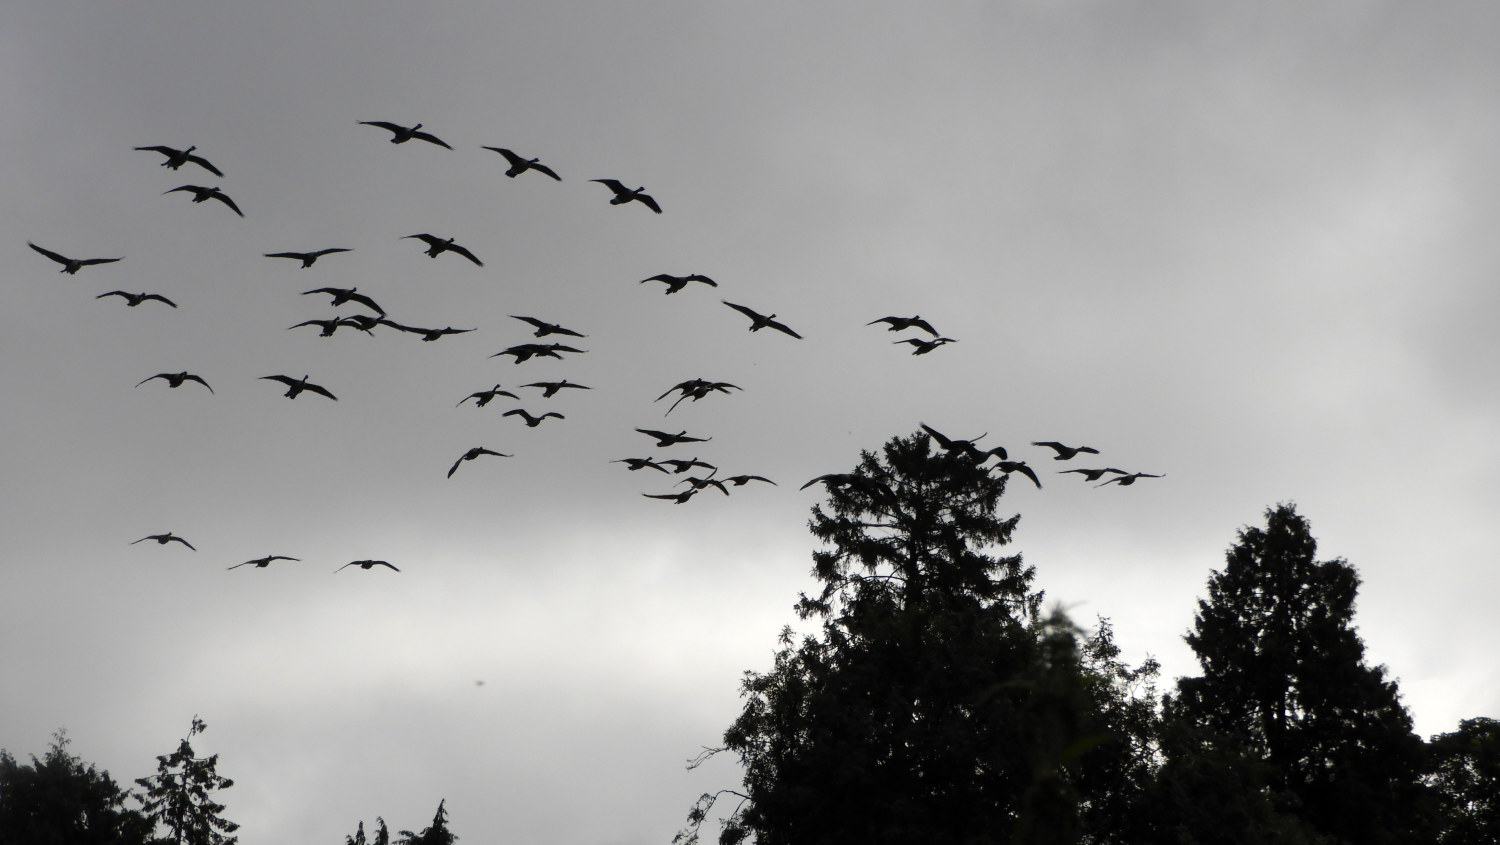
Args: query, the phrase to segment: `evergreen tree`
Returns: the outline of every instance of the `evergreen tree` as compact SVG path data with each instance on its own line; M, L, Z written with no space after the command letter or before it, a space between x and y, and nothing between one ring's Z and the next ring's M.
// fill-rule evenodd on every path
M195 715L192 720L189 735L182 739L178 749L170 755L158 756L158 772L155 776L139 779L135 782L147 791L141 799L146 814L170 832L166 841L178 845L235 845L237 837L227 835L236 830L239 825L221 817L225 805L214 802L210 793L232 787L234 781L216 774L218 755L202 758L197 757L190 743L191 737L206 731L206 725Z
M1393 681L1387 679L1383 668L1365 665L1363 644L1352 623L1359 577L1344 560L1315 561L1316 545L1308 523L1288 504L1268 510L1266 528L1244 528L1228 554L1225 569L1211 574L1208 599L1199 602L1193 631L1185 637L1202 664L1203 676L1183 679L1167 713L1184 741L1167 747L1183 767L1225 766L1245 777L1236 788L1260 790L1277 814L1301 819L1309 830L1336 844L1373 845L1429 841L1430 815L1421 781L1422 747ZM1234 761L1257 763L1252 772Z
M136 810L124 806L129 793L121 789L109 775L67 753L67 735L60 729L45 757L39 760L33 755L29 765L21 765L7 752L0 749L0 843L7 845L146 845L151 834L153 824Z
M1439 841L1442 845L1491 845L1500 841L1500 722L1487 718L1463 719L1457 731L1436 736L1429 742L1430 773L1427 780L1436 793L1441 821Z
M744 765L744 788L703 795L676 841L696 844L700 827L718 800L734 800L718 840L734 844L752 836L759 845L859 843L1074 843L1082 833L1072 764L1100 741L1086 686L1082 681L1075 631L1064 620L1039 620L1040 593L1032 589L1033 572L1018 556L994 557L987 550L1008 543L1019 518L994 515L1006 479L961 454L933 454L926 434L888 441L881 457L865 452L855 472L822 477L829 494L827 505L813 507L810 529L828 547L813 554L814 574L823 589L796 604L800 618L822 621L818 633L799 638L787 627L770 671L746 673L742 686L745 708L724 735L724 747Z
M440 803L431 824L419 833L415 833L405 830L400 831L401 837L397 845L451 845L459 838L447 829L447 816L443 800Z
M367 841L362 821L360 821L355 835L346 837L346 845L390 845L390 833L382 817L376 817L379 825L378 830L373 841Z

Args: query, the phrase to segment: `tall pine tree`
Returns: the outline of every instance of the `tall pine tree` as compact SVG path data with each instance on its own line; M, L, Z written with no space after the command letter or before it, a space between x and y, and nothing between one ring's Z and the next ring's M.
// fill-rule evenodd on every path
M1266 528L1245 528L1228 553L1224 570L1213 572L1187 641L1199 658L1204 675L1180 680L1178 695L1167 707L1170 730L1179 741L1168 744L1167 783L1185 784L1181 771L1212 764L1240 779L1239 790L1261 790L1273 812L1249 811L1245 818L1300 828L1333 844L1376 845L1430 841L1431 820L1426 792L1421 784L1422 745L1384 667L1369 667L1352 619L1359 580L1354 568L1342 559L1319 562L1308 522L1288 503L1266 511ZM1224 827L1177 837L1175 841L1221 842ZM1253 794L1239 797L1252 807Z
M211 793L234 786L234 781L217 773L218 754L198 758L191 744L191 738L207 730L205 723L194 715L188 736L183 738L174 754L158 756L158 773L154 776L139 779L135 782L147 791L142 799L143 812L169 831L166 841L178 845L235 845L237 838L231 835L239 825L222 817L225 806L214 801Z

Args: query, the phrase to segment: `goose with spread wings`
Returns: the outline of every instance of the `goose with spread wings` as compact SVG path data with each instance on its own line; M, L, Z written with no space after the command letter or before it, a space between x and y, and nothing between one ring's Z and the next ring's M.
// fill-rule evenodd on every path
M1090 446L1071 447L1055 441L1041 441L1032 443L1031 445L1052 448L1056 453L1054 460L1068 460L1081 453L1099 454L1098 450Z
M125 298L127 306L134 307L151 300L160 301L174 308L178 307L176 303L164 296L152 293L131 293L120 290L115 290L96 296L96 300L111 296L119 296Z
M583 338L588 336L554 323L550 323L530 316L510 315L514 319L528 323L535 328L534 336L539 338L555 334Z
M919 338L910 338L893 342L895 344L911 344L914 348L912 355L924 355L929 353L941 346L950 343L956 342L955 339L944 337L938 337L932 340L927 340Z
M451 478L456 471L464 462L474 460L481 456L487 455L501 457L512 457L512 455L501 453L482 447L474 447L469 449L457 459L448 472L446 477Z
M300 380L284 375L272 375L274 376L259 377L263 380L275 380L289 387L284 396L292 400L305 391L309 391L326 397L337 402L337 397L324 387L308 382L309 376L305 375Z
M513 393L502 389L500 384L496 384L492 389L472 393L457 403L456 407L461 405L471 399L476 399L476 407L483 407L498 396L507 396L520 402L520 397Z
M279 257L299 260L301 269L310 268L321 256L337 253L353 251L347 248L328 248L312 252L283 252L262 254L266 257Z
M180 150L161 145L149 146L135 147L134 150L158 152L167 158L160 165L176 171L184 164L191 162L222 178L224 175L220 170L205 159L192 153L197 147L191 146L184 150Z
M549 167L540 163L538 158L527 159L506 148L483 146L483 149L494 151L504 157L510 166L504 175L513 178L529 170L533 170L561 182L561 178Z
M228 567L228 570L248 565L252 565L258 568L265 568L272 562L278 560L299 561L301 560L293 557L277 555L268 555L268 556L248 561Z
M200 376L183 371L176 373L159 373L144 379L135 386L138 387L154 379L164 379L170 388L178 388L187 381L193 381L201 384L213 393L212 387Z
M637 428L636 431L657 439L657 448L663 448L681 443L692 442L704 442L713 439L688 436L685 430L676 434Z
M874 325L878 323L888 323L888 331L899 331L911 328L917 328L927 332L934 337L940 337L939 333L925 320L919 316L907 317L887 316L867 323L867 325Z
M398 572L401 571L396 567L385 560L360 560L350 562L334 571L336 573L349 566L358 566L364 570L369 570L375 566L383 566Z
M554 417L560 419L566 419L563 414L553 411L546 412L538 416L534 416L524 409L518 408L506 412L501 416L520 416L525 422L528 427L536 427L549 417Z
M226 205L238 215L243 218L245 215L233 200L216 186L212 188L194 185L183 185L176 188L163 192L163 196L175 192L189 192L193 194L192 203L202 203L209 199L215 199Z
M455 238L443 239L428 233L422 233L402 237L402 239L414 238L419 239L428 244L427 255L434 258L444 252L453 252L463 256L479 266L483 266L483 262L468 249L455 243Z
M347 289L332 287L323 287L302 292L302 296L322 293L332 296L331 305L335 307L342 305L348 302L355 302L371 309L384 318L386 311L367 295L359 293L357 287Z
M163 546L169 542L178 542L192 550L196 551L195 547L185 539L169 532L164 534L148 535L129 544L135 544L149 540L153 540Z
M385 129L391 132L393 136L389 142L393 144L401 144L413 139L425 141L452 150L453 148L448 144L430 133L420 131L424 124L418 123L411 127L406 127L386 121L358 121L362 125L369 125Z
M28 245L37 252L54 261L63 265L63 269L58 272L69 274L76 274L81 267L99 264L117 262L123 258L105 258L73 259L48 250L28 241Z
M619 205L633 201L637 201L648 207L657 214L662 213L662 209L652 196L644 193L644 186L633 189L628 188L622 183L614 179L594 179L589 181L604 184L616 195L610 199L610 205Z
M661 281L667 285L664 294L670 295L683 289L691 282L699 282L710 286L717 287L717 283L712 279L702 274L692 274L684 276L678 276L665 273L661 273L640 281L640 283L655 281Z
M721 301L726 305L750 318L752 322L748 330L752 332L756 332L764 328L772 328L798 339L802 339L802 336L784 324L774 319L777 314L763 315L745 306L725 301Z

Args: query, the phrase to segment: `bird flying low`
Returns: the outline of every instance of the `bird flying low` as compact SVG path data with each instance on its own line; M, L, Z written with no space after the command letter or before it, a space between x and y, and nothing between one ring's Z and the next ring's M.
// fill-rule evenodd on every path
M195 547L183 538L169 532L163 534L149 535L129 544L135 544L149 540L154 540L159 544L164 545L169 542L178 542L186 546L190 549L196 551Z
M1055 441L1044 441L1042 442L1034 442L1030 445L1047 447L1057 451L1054 460L1068 460L1081 453L1099 454L1098 450L1092 447L1085 446L1081 447L1070 447Z
M534 336L538 338L554 334L583 338L587 336L570 329L565 328L558 324L549 323L533 317L527 316L511 315L513 319L521 320L531 325L536 329Z
M507 396L520 402L520 397L508 391L502 390L500 384L496 384L492 389L473 393L461 400L455 407L459 406L470 399L476 399L476 407L483 407L498 396Z
M561 359L560 352L583 353L587 350L581 350L560 344L544 344L528 343L510 347L488 357L498 357L504 355L513 355L516 359L514 363L519 364L533 357L549 357Z
M668 295L678 292L687 286L691 282L698 282L717 287L717 283L707 276L700 274L692 274L685 276L678 276L663 273L641 280L640 284L652 281L663 281L667 286L664 293Z
M528 427L536 427L547 418L552 417L560 419L565 419L563 414L556 412L548 412L544 413L539 416L534 416L524 409L518 408L506 412L501 416L518 416L522 417Z
M215 199L226 205L242 218L245 216L233 200L221 191L217 186L210 188L192 185L183 185L176 188L163 192L163 195L175 192L184 191L193 193L192 203L201 203L209 199Z
M1001 460L991 468L996 469L1007 475L1013 472L1018 472L1032 480L1038 489L1042 487L1041 483L1034 470L1027 465L1024 461L1013 461Z
M705 442L712 439L687 436L685 430L677 434L673 434L652 430L641 429L637 428L637 432L645 434L658 440L657 447L662 448L680 443L691 442Z
M648 467L664 473L670 473L666 468L649 457L645 458L630 458L614 460L610 462L621 462L627 464L627 469L631 471L636 471Z
M166 157L166 161L160 162L161 166L176 170L185 164L190 162L196 164L217 176L221 177L225 176L220 170L203 158L192 154L197 147L191 146L184 150L178 150L170 147L158 145L159 146L149 146L135 147L134 150L141 151L152 151L160 153Z
M451 478L461 464L467 461L471 461L481 456L486 455L502 457L512 457L512 455L496 452L483 447L475 447L468 450L458 458L448 472L446 477Z
M989 456L995 455L1004 461L1008 456L1003 446L988 450L982 450L977 447L977 441L988 434L984 434L972 439L956 439L950 438L923 423L919 426L936 441L949 455L960 455L968 457L977 463L987 460Z
M302 269L310 268L318 258L329 254L353 251L346 248L328 248L317 251L304 253L300 252L285 252L262 254L266 257L279 257L300 260Z
M434 258L447 250L463 256L479 266L483 266L483 262L465 247L454 243L455 238L442 239L427 233L405 236L401 239L416 238L428 244L427 255Z
M889 316L874 320L866 325L873 325L880 323L888 323L888 331L899 331L911 328L918 328L927 332L936 338L940 335L930 324L918 315L908 318Z
M561 181L561 177L557 175L554 171L545 165L540 164L538 158L526 159L508 149L496 147L482 146L483 149L495 151L506 159L510 166L505 175L513 179L520 174L529 170L533 170L551 177L555 180Z
M1138 478L1156 478L1165 477L1165 474L1151 474L1134 472L1122 474L1095 486L1100 487L1113 483L1117 483L1121 486L1131 486Z
M274 380L282 383L289 388L284 395L290 399L294 399L304 391L310 391L327 397L332 400L337 401L337 397L325 388L308 382L309 376L305 375L300 380L284 375L274 375L260 378L264 380Z
M660 206L650 195L644 193L644 186L633 189L626 188L624 184L614 179L594 179L589 181L605 184L615 195L609 202L613 205L618 205L634 201L640 202L658 214L662 213Z
M691 484L694 491L700 490L710 487L714 487L726 496L728 496L729 492L723 481L712 477L702 478L694 476L690 476L678 482L678 485L685 484Z
M204 379L199 376L184 371L176 373L160 373L144 379L135 386L138 387L153 379L162 379L166 380L170 388L178 388L186 381L195 381L208 388L212 394L213 390Z
M710 473L717 471L717 467L708 463L700 461L695 457L691 459L673 459L665 460L658 462L664 467L672 467L673 474L680 474L688 471L694 467L701 467L710 471Z
M360 560L358 561L352 561L337 569L335 573L349 566L358 566L365 570L369 570L376 565L388 567L394 571L400 571L397 567L383 560Z
M288 330L310 325L317 326L321 329L319 337L331 337L339 327L353 327L373 336L370 328L348 318L336 317L331 319L310 319L289 327Z
M152 293L143 293L134 294L119 290L115 290L96 296L96 300L111 296L122 296L129 307L135 307L149 300L160 301L174 308L178 307L173 301L161 295Z
M453 148L445 142L430 133L419 131L424 124L419 123L409 128L385 121L358 121L362 125L370 125L385 129L393 133L393 137L389 140L393 144L401 144L413 139L425 141L452 150Z
M740 312L750 318L752 323L748 331L755 332L767 327L775 329L800 340L802 336L787 326L775 320L776 314L762 315L750 308L726 301L721 301L726 305Z
M698 488L693 488L680 493L670 494L641 494L644 496L650 498L666 500L671 500L676 504L683 504L698 492Z
M929 353L940 346L948 343L957 342L954 338L938 337L933 340L926 340L918 338L911 338L892 342L895 344L905 343L910 344L914 347L913 355L923 355Z
M1095 469L1072 469L1058 472L1061 474L1077 473L1083 475L1086 482L1093 482L1098 480L1106 473L1116 473L1122 475L1128 474L1123 470L1112 468L1099 468Z
M227 568L229 570L243 566L249 565L253 565L258 568L266 568L272 561L279 560L297 561L301 560L293 557L274 555L270 555L262 558L247 561Z
M659 401L675 391L681 391L681 395L669 408L665 415L669 415L681 402L687 399L691 399L695 402L700 399L715 391L729 394L730 389L743 390L738 386L725 382L709 382L700 378L680 383L669 389L653 401Z
M433 342L445 336L475 331L477 329L456 329L450 326L442 329L431 329L407 326L383 319L376 322L407 333L419 334L424 342Z
M537 387L543 389L543 398L550 398L563 389L567 388L588 390L593 388L579 384L568 382L565 378L564 380L553 382L538 382L522 385L522 387Z
M106 263L118 262L123 258L106 258L72 259L46 249L28 241L28 245L34 250L50 259L63 265L63 269L58 272L69 274L75 274L80 269L85 266Z
M756 475L737 475L724 478L723 481L737 487L744 486L751 481L761 481L777 487L776 482L762 476Z
M383 317L387 313L368 296L357 292L357 288L351 288L347 289L331 287L325 287L302 292L302 296L321 293L329 294L332 298L331 305L336 307L352 301L365 306L373 310Z

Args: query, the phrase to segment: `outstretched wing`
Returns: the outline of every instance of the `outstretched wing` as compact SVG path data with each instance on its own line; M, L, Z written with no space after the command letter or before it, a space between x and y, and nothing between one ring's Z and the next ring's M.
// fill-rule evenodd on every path
M72 262L71 260L59 254L46 249L28 241L28 245L34 250L54 261L58 263L66 265Z
M449 149L453 149L450 145L430 133L420 131L412 132L411 137L429 142Z
M211 194L212 198L216 199L222 202L234 211L239 216L244 217L245 215L231 198L221 192L216 191Z
M470 251L466 248L457 244L448 244L447 250L455 252L467 258L478 266L483 266L483 262L479 259Z
M754 310L745 306L721 300L724 304L740 312L753 320L759 321L765 317Z

